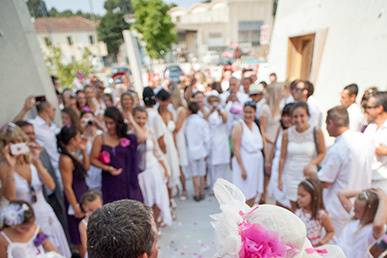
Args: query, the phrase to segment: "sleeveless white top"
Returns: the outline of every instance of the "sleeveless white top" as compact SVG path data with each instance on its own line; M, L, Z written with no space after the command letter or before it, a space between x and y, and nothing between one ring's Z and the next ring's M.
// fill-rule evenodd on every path
M288 129L288 138L287 153L283 171L284 177L283 183L285 191L291 201L296 201L297 197L297 192L298 184L302 181L304 177L303 170L308 163L315 157L316 153L316 148L314 140L314 131L312 126L303 132L297 132L294 125Z
M38 246L34 246L34 241L36 237L39 232L39 228L38 226L33 236L29 241L24 243L20 242L12 242L8 236L2 231L0 233L8 243L7 252L7 258L34 258L41 254L42 254L46 253L42 245Z

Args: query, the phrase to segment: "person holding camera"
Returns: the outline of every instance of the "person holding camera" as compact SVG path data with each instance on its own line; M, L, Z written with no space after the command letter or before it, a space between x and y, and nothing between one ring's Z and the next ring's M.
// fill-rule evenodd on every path
M3 168L10 173L14 181L14 186L8 193L7 197L9 201L16 200L23 200L29 202L32 206L36 215L36 222L48 236L60 254L66 257L72 257L63 228L51 207L44 198L43 193L43 184L52 191L55 187L55 182L46 169L40 159L41 147L36 144L28 144L28 139L25 133L15 124L10 122L0 130L0 149L4 149L2 155L3 160L0 164L0 168Z
M80 125L82 130L82 137L87 140L86 147L86 151L89 156L91 153L92 145L94 140L96 136L104 134L103 132L97 128L97 120L94 114L91 110L86 110L81 113ZM90 189L95 190L101 192L101 169L94 166L91 164L86 176L86 183Z
M209 105L210 110L206 118L208 122L210 130L210 135L211 135L209 159L208 163L211 189L218 178L225 178L226 174L228 170L230 158L230 152L228 135L227 122L228 117L226 112L221 108L220 101L220 97L218 91L211 91L207 97L207 101Z

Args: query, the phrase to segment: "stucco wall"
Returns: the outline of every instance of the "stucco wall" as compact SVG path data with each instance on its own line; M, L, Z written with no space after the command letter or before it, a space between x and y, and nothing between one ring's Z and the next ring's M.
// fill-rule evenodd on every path
M271 46L268 60L271 70L277 73L280 80L286 80L287 74L288 37L312 33L326 32L325 44L319 40L315 43L322 45L321 62L314 81L316 89L315 96L320 103L324 111L339 103L339 93L344 85L354 82L359 83L361 96L364 89L372 85L376 85L385 90L387 86L387 1L381 0L372 0L368 1L358 0L293 0L291 1L279 1L278 9L271 41Z
M36 35L32 25L28 11L24 0L1 0L0 17L0 30L1 34L0 39L0 125L8 121L15 116L22 106L26 97L30 95L46 95L49 100L56 105L56 96L46 68L43 62L41 51L39 47Z

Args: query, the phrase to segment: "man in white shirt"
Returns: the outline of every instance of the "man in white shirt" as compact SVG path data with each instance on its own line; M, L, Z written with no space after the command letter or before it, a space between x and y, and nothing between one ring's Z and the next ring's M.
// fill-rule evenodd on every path
M329 135L336 138L335 143L329 148L326 156L321 165L321 170L316 175L321 182L324 189L323 194L324 205L332 220L335 230L335 236L339 236L342 230L349 221L351 217L342 206L337 195L337 191L345 189L358 190L369 188L371 184L371 170L372 156L370 153L371 145L367 138L363 134L349 130L349 120L348 113L345 107L341 106L337 106L328 110L327 114L326 125Z
M57 148L57 144L56 135L59 130L56 126L54 122L56 108L50 103L46 101L38 103L36 106L38 114L37 117L29 121L34 127L36 138L37 143L41 145L46 149L49 156L52 164L55 169L56 179L59 184L61 190L63 190L63 186L60 172L59 167L59 154Z
M230 86L229 87L228 91L224 92L221 96L221 100L223 105L224 105L226 112L228 112L228 126L229 132L230 134L234 123L242 118L243 105L250 98L246 94L241 92L239 89L240 89L240 85L239 80L235 77L231 77L229 81Z
M359 105L356 103L356 99L358 92L358 85L353 83L344 87L344 88L341 93L340 101L342 106L346 107L349 115L349 128L352 130L357 131L361 131L362 127L364 124L364 116Z
M382 188L387 194L387 91L377 92L374 96L370 97L367 103L366 110L368 120L370 123L366 129L364 133L372 142L373 146L372 154L373 152L372 177L372 187L377 188Z
M308 105L310 115L309 122L310 126L315 127L321 128L322 124L322 113L317 102L312 96L314 92L314 88L313 84L309 81L305 81L299 80L301 81L298 81L295 87L293 92L293 96L295 101L302 101L307 103Z
M221 99L223 104L226 105L230 102L232 102L234 101L234 97L232 96L235 96L237 100L238 101L243 105L248 99L248 95L240 91L240 85L239 80L235 77L231 77L229 81L229 89L226 91L221 95Z

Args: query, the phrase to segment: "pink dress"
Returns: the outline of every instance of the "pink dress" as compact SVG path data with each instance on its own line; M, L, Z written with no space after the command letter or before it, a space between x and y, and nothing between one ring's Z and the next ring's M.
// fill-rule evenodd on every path
M305 224L307 232L307 237L310 241L313 246L316 246L319 242L325 235L325 230L321 223L322 222L318 219L314 219L312 218L312 214L306 212L302 209L297 209L295 213ZM320 217L324 214L327 214L322 210L318 212L318 216L316 217Z

